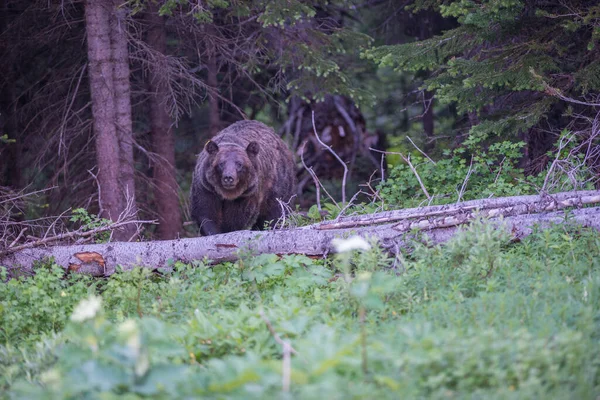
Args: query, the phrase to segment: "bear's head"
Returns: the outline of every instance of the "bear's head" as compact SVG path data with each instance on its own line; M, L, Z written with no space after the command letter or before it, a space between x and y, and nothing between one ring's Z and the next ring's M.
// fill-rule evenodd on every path
M221 197L228 200L233 200L239 197L252 194L257 188L258 179L256 168L256 159L259 152L259 146L257 142L250 142L245 148L239 144L233 143L223 143L218 144L210 140L205 147L208 157L208 167L205 171L205 176L208 182Z

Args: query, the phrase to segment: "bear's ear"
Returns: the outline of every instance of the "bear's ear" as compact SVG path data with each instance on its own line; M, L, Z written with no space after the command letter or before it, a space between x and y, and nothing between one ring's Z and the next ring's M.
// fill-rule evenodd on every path
M246 150L249 155L251 156L255 156L258 154L259 150L260 147L258 143L254 141L253 141L249 143Z
M211 140L210 140L205 144L204 149L209 153L207 154L213 155L218 152L219 148L217 144Z

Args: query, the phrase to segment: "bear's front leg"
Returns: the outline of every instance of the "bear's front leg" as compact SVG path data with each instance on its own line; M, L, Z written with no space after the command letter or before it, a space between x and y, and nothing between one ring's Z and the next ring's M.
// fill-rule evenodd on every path
M257 201L253 198L239 198L232 201L225 201L223 204L223 209L222 216L223 214L222 224L223 232L227 232L250 229L255 223L258 216L258 206Z
M221 224L222 218L222 201L217 195L201 187L192 187L191 206L191 215L194 221L199 225L202 236L207 236L217 234L222 232Z

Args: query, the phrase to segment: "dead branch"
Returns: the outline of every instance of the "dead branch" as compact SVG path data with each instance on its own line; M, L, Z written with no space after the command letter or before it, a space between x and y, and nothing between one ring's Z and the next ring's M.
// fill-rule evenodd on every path
M123 221L119 221L107 224L106 226L103 226L89 230L85 226L74 231L43 238L38 240L26 243L22 245L12 247L10 246L0 252L0 256L4 256L13 253L26 249L42 246L54 242L76 238L84 238L96 235L103 232L111 231L111 232L123 226L130 224L157 224L155 220L150 221L136 220L127 220Z
M265 323L269 331L277 343L283 346L287 343L291 352L296 355L299 353L289 345L289 343L282 340L280 336L278 335L270 321L266 316L263 310L261 310L263 309L259 310L259 314Z
M418 151L427 159L433 164L436 165L436 162L431 159L427 154L418 147L410 137L411 136L407 136L407 138L413 146ZM371 150L373 150L372 148Z
M560 183L565 177L571 188L575 190L584 187L591 180L593 184L597 179L597 174L593 172L600 159L600 148L596 143L600 135L600 112L598 112L595 117L590 123L589 129L581 131L574 130L560 136L556 151L556 155L547 172L542 187L542 191L556 190L557 187L564 191L564 185ZM565 155L565 149L570 149ZM588 180L584 179L589 176Z
M342 182L342 203L346 204L346 185L348 170L348 168L346 164L338 155L332 148L332 147L325 144L320 138L316 128L315 122L314 111L312 111L312 125L315 136L319 143L329 151L339 162L344 168L344 172Z
M472 170L473 164L473 157L471 157L470 165L460 190L458 194L457 204L459 204L461 200L467 185L469 179L472 173L473 169Z
M308 172L313 180L313 181L315 185L316 195L316 202L319 213L322 210L320 198L320 191L321 183L317 176L312 167L309 168L306 164L304 160L304 157L305 143L304 143L301 150L300 154L301 162L303 166ZM326 193L328 192L325 189Z
M374 149L371 150L384 154L391 154L400 155L401 158L406 162L413 173L417 179L420 185L423 192L427 198L431 203L432 198L429 194L418 173L416 169L410 160L410 153L408 156L404 156L402 153L396 152L392 152L382 151Z

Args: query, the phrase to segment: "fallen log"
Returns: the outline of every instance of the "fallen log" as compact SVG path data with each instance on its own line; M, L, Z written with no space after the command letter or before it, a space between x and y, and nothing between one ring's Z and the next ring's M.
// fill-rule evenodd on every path
M471 200L459 203L395 210L372 214L338 218L334 221L326 221L316 225L316 229L339 229L408 220L412 220L435 217L441 217L463 215L467 213L478 213L479 216L491 218L505 216L553 211L570 207L580 207L587 205L600 203L600 191L596 190L576 191L544 195L529 195Z
M481 216L487 218L500 229L507 229L516 239L530 234L534 225L546 226L565 221L565 208L573 208L569 213L569 221L600 230L600 207L588 205L600 203L600 191L567 192L549 196L522 196L480 200L454 205L424 207L416 209L392 211L365 216L341 218L337 221L321 223L293 229L269 231L241 231L205 237L164 241L140 242L114 242L103 244L94 244L29 248L0 257L0 265L7 267L10 271L17 270L29 272L33 271L35 262L52 256L56 263L68 270L100 276L112 275L119 265L126 269L138 266L153 268L169 267L175 261L189 262L206 259L215 262L233 261L242 256L265 253L286 254L302 254L310 256L325 256L333 251L331 244L332 239L355 234L364 237L376 237L381 245L394 253L407 247L407 234L416 228L426 233L432 243L446 242L456 231L457 227Z

